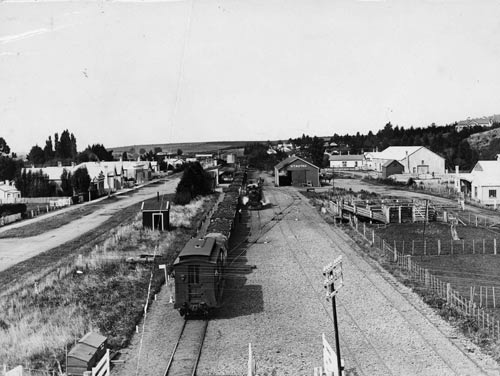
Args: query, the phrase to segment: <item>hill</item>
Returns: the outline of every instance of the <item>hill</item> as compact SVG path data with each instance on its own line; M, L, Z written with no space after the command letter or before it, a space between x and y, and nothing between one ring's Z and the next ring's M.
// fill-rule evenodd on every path
M483 132L475 133L469 136L467 140L471 148L476 151L479 155L481 159L487 159L485 160L496 159L496 154L500 154L500 128L497 128L489 130Z
M141 154L141 150L147 152L156 148L161 148L161 151L175 154L179 148L182 150L184 154L209 153L215 153L222 151L238 148L243 148L249 141L212 141L210 142L177 143L147 144L143 144L123 146L118 146L107 148L108 150L112 150L114 155L121 154L125 151L130 154Z

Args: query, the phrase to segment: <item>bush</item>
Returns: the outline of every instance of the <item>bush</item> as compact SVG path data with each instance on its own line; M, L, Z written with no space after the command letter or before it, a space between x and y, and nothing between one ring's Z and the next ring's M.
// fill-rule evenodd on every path
M20 213L23 214L25 213L27 209L26 205L21 203L16 203L18 204L4 204L0 205L0 216L6 216Z
M203 196L212 193L213 178L208 173L203 170L202 166L198 163L187 164L182 177L176 189L176 193L174 198L174 202L179 205L184 205L190 202L194 198L200 195Z

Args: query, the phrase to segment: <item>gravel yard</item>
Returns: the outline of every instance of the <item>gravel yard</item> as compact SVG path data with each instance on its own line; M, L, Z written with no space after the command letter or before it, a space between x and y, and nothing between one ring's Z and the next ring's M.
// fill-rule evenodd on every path
M210 322L197 374L201 376L218 375L247 375L248 343L252 343L258 375L311 375L314 367L322 365L322 351L321 334L325 333L330 345L335 346L331 304L324 299L322 268L339 255L343 256L344 278L345 285L338 294L337 303L340 328L341 349L348 375L500 375L498 365L426 306L419 297L370 260L366 260L356 251L357 247L343 232L327 224L310 204L292 188L274 188L266 186L266 195L275 206L264 210L249 212L245 220L250 230L249 243L234 251L232 255L240 255L234 262L238 265L255 266L229 278L224 295L225 304ZM168 302L168 293L162 291L159 300L153 304L149 312L142 344L140 362L136 363L142 337L137 335L127 352L121 358L126 362L115 367L112 373L116 375L162 375L183 320Z

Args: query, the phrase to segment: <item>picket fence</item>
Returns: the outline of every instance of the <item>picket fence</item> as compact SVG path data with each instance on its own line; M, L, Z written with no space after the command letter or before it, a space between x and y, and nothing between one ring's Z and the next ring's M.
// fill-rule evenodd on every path
M352 228L361 235L374 246L382 250L385 255L403 271L407 273L411 279L419 282L426 288L434 293L439 297L445 300L447 305L453 308L462 315L474 319L479 327L490 335L492 339L500 340L500 322L473 301L460 295L458 291L452 289L450 283L445 282L434 275L430 273L428 269L423 268L414 261L411 255L405 255L397 250L398 249L379 237L372 231L370 236L367 237L365 226L361 232L357 223L351 222Z

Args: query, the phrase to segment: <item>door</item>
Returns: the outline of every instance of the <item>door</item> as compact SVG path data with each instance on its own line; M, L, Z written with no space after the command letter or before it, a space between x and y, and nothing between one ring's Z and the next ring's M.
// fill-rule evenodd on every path
M162 219L163 215L160 213L153 213L153 229L156 230L164 230L163 226L163 222Z
M201 303L201 295L200 272L200 265L188 265L188 301L191 303Z

